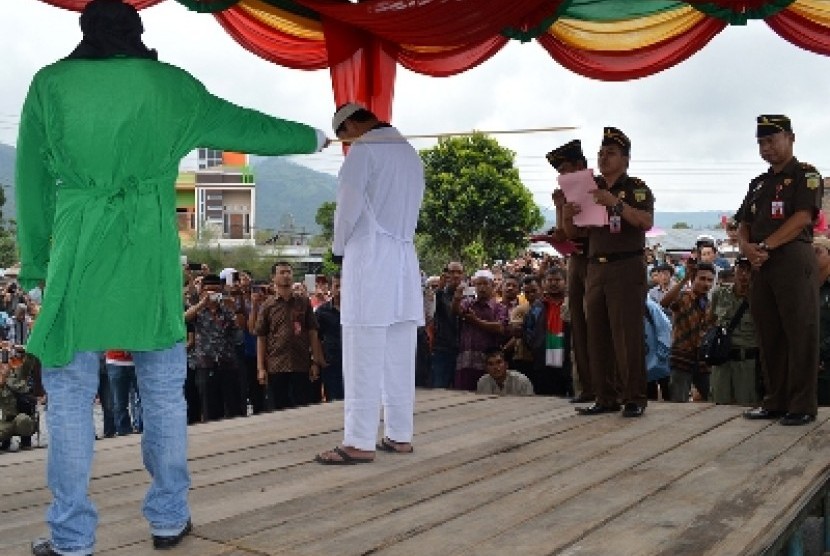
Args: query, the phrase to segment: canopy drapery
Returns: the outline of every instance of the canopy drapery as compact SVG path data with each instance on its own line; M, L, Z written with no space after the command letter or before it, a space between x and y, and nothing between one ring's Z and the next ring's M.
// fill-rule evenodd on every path
M246 49L267 60L291 68L308 70L330 68L335 103L360 102L384 119L391 119L396 66L400 65L415 72L432 76L449 76L471 68L489 59L510 40L537 41L558 63L579 74L599 80L628 80L644 77L673 66L692 56L729 25L742 25L753 19L763 20L775 33L797 46L819 54L830 55L830 5L824 0L478 0L403 2L399 0L362 0L355 4L347 0L174 0L194 11L213 14L223 28ZM60 8L81 11L89 0L40 0ZM166 0L126 0L140 10Z

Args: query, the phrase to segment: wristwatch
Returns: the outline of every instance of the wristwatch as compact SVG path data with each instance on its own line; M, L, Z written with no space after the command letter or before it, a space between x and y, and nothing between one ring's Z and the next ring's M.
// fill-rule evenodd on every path
M767 244L767 243L763 241L759 243L758 244L758 248L765 251L770 251L771 249Z
M621 215L624 209L624 203L621 199L613 206L612 210L613 214L619 216Z

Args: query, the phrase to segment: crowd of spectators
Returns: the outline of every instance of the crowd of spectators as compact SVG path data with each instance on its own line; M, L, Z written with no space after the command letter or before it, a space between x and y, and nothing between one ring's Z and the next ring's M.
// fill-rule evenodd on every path
M235 417L343 399L343 384L340 339L340 277L318 276L311 293L303 282L296 282L292 265L277 261L268 280L254 280L249 272L229 268L215 273L205 265L184 265L183 305L187 330L188 372L185 390L190 424ZM460 261L449 261L439 275L422 277L426 326L419 331L416 382L419 387L448 388L500 395L547 395L578 400L581 392L571 339L567 276L568 258L528 252L520 257L467 270ZM745 308L752 274L749 262L704 235L686 252L664 253L658 246L645 252L649 285L644 322L649 399L681 402L698 401L753 406L764 396L752 314ZM39 386L37 360L25 353L25 344L38 312L43 286L26 293L9 281L0 297L0 450L9 449L12 436L20 438L19 448L28 448L37 429L36 406L20 396L46 398ZM110 350L101 355L99 399L103 413L104 438L142 432L141 401L131 357L126 351ZM814 244L822 281L820 403L830 402L830 318L830 240L819 236ZM735 318L730 360L720 365L706 366L700 352L705 334L712 326L728 327Z
M581 390L572 350L566 280L569 258L527 253L516 260L485 265L478 269L465 269L459 261L448 262L440 275L425 278L426 350L431 356L418 366L418 386L476 391L480 393L525 395L526 391L513 386L518 377L529 380L533 394L578 399ZM665 252L658 246L645 249L649 284L644 324L647 344L648 398L679 402L698 401L753 406L763 398L763 382L753 320L746 306L752 273L749 261L739 256L729 240L719 244L705 233L686 251ZM822 362L819 397L823 406L830 403L830 313L830 239L817 237L815 250L822 273ZM704 338L711 327L729 327L734 318L729 361L714 366L704 363L702 352ZM489 353L500 353L505 366L490 365L487 358Z

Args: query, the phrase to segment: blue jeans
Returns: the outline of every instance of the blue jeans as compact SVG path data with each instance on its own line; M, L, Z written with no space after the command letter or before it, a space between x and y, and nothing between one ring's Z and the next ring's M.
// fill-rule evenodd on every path
M78 352L70 363L62 368L43 368L42 379L48 398L47 425L50 430L47 461L47 482L54 498L46 513L53 547L60 553L69 556L92 553L95 542L95 532L98 520L97 511L88 496L88 492L95 439L92 406L98 386L98 354L93 352ZM141 446L144 465L152 479L143 503L143 514L148 521L153 535L172 536L182 531L190 516L187 497L190 480L187 468L187 435L186 412L183 390L186 368L184 343L180 343L167 350L133 353L139 387L142 394L144 429Z
M130 415L130 407L131 403L130 394L131 388L138 391L137 381L135 369L134 365L119 365L107 364L107 372L112 399L112 409L114 416L114 420L116 433L120 436L133 433L133 424Z

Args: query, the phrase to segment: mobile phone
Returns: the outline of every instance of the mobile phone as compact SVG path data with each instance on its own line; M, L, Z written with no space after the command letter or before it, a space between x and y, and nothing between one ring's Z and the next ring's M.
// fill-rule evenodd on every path
M188 263L187 268L192 271L200 271L202 267L202 263Z
M240 274L238 271L232 273L232 284L238 284L240 281Z
M0 352L0 363L9 363L9 351L5 349Z
M476 290L474 286L469 286L469 285L464 288L463 292L463 296L466 297L471 298L476 296Z

